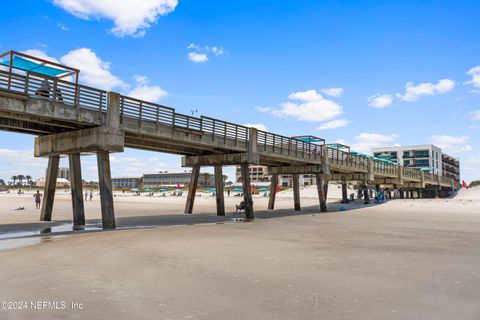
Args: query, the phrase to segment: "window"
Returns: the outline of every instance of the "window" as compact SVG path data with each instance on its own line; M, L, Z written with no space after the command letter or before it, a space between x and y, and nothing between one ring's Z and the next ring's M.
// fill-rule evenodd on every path
M427 150L419 150L414 152L416 158L417 157L429 157L429 151Z
M405 158L409 158L410 156L410 152L408 151L404 151L403 154L404 159Z

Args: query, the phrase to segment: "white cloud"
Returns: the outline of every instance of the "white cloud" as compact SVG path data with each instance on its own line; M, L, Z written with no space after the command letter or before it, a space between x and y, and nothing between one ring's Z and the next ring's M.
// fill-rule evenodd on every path
M467 143L470 138L467 136L459 136L437 135L433 135L430 139L432 143L436 145L442 149L442 151L455 153L460 152L469 152L474 149L469 145Z
M188 59L196 63L204 63L208 61L208 57L207 54L194 52L189 52L188 55Z
M480 66L476 66L476 67L471 68L466 74L471 76L473 78L469 81L465 82L466 84L470 84L475 88L480 89Z
M217 56L220 56L224 54L224 49L220 47L215 47L215 46L211 48L212 53Z
M188 58L192 61L198 63L204 63L208 61L209 59L209 55L212 54L215 56L220 56L224 54L225 52L223 48L221 47L215 46L209 47L211 46L206 46L202 47L196 44L192 43L187 46L187 50L188 49L192 51L188 53Z
M23 53L42 59L58 63L59 61L55 58L45 53L44 51L36 49L30 49L23 51Z
M328 121L343 113L343 110L341 106L333 101L326 99L319 93L315 90L311 89L311 90L297 92L293 93L288 96L289 101L280 104L281 109L273 110L272 114L279 117L290 117L302 121L309 121L313 122L318 121Z
M269 107L256 106L255 109L256 111L261 112L269 112L273 110L271 109L273 108Z
M60 59L63 64L82 70L79 75L82 82L90 86L103 89L109 91L117 87L125 88L126 84L118 77L112 74L110 70L110 62L104 61L97 56L95 52L88 48L80 48L69 52Z
M361 133L355 137L356 143L351 146L352 150L367 153L371 153L371 149L379 147L392 146L399 137L397 134L387 134L387 135L375 133Z
M472 120L476 121L480 121L480 110L476 110L470 113L471 119Z
M157 102L161 99L168 95L167 91L163 90L160 86L148 86L148 79L146 76L136 75L134 78L137 84L127 95L138 99L147 101L152 102Z
M57 27L64 31L69 31L70 29L68 27L61 23L57 23Z
M336 119L338 120L333 120L325 123L318 127L317 130L322 130L333 129L347 126L349 123L349 121L345 119Z
M164 16L174 11L178 3L178 0L124 0L120 1L116 0L53 0L54 4L60 7L74 15L85 20L105 18L114 21L114 26L111 30L113 34L120 37L127 36L141 37L152 24L155 24L160 16Z
M334 87L330 88L326 88L321 90L321 92L329 96L334 97L341 97L341 96L343 93L344 89L343 88L339 88Z
M467 159L465 162L469 164L476 164L480 165L480 155L479 157L475 157Z
M262 131L268 131L266 126L262 124L254 124L246 123L248 124L244 124L244 126L249 127L255 128Z
M393 96L388 94L382 94L384 95L377 94L367 98L368 104L370 106L374 108L384 108L392 104L393 100Z
M0 170L1 174L0 178L4 179L5 182L10 181L11 176L20 174L33 176L34 180L43 177L45 174L45 170L47 162L47 158L35 158L33 150L24 150L4 149L0 149Z
M412 102L417 100L423 95L428 95L443 94L448 92L452 90L455 86L455 82L449 79L443 79L434 84L429 82L420 84L415 86L412 82L408 82L405 87L405 94L396 94L397 98L401 99L408 102Z

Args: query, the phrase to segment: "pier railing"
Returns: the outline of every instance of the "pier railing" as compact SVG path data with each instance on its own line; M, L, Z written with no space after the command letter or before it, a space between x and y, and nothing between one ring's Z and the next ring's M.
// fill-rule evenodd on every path
M250 139L250 131L248 127L205 116L195 117L177 113L174 108L126 96L120 95L120 116L122 120L126 118L153 123L157 125L169 126L175 129L184 130L201 135L203 139L215 141L233 142L236 146L248 147ZM4 89L37 98L67 105L77 108L83 108L103 112L107 111L107 91L86 86L59 79L33 73L4 71L0 66L0 89ZM325 153L332 164L362 169L367 168L368 158L364 156L355 154L326 146L303 141L269 132L258 130L257 143L259 151L273 155L288 156L319 163ZM374 160L374 173L393 176L397 174L399 166L384 161ZM411 168L405 167L403 175L408 180L421 181L421 171ZM445 185L451 183L451 178L440 176L438 181ZM425 173L425 180L433 181L437 175Z

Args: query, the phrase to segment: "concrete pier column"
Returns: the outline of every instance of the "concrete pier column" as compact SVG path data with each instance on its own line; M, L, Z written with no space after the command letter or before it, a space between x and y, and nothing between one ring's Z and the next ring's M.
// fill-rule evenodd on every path
M83 196L82 182L81 165L80 156L80 153L70 154L69 157L70 180L71 188L74 229L85 225L84 197Z
M399 197L400 199L404 199L404 191L403 190L399 190Z
M293 174L292 177L293 190L294 200L294 209L295 211L299 211L301 210L300 197L299 178L299 175L297 174Z
M434 191L434 198L439 198L438 191L436 188Z
M97 160L99 181L100 193L102 220L103 229L115 229L116 225L115 220L112 187L111 172L110 168L109 153L108 151L98 151L97 154Z
M349 203L348 197L347 184L345 181L342 181L342 202L340 203L345 203L343 204Z
M278 181L278 176L277 174L273 174L271 178L270 192L269 197L268 210L274 210L275 201L277 189Z
M370 194L367 186L365 186L364 189L364 204L369 204L370 202Z
M197 187L200 171L200 165L196 165L192 167L191 179L190 179L188 195L187 196L185 211L186 214L191 214L193 211L194 202L196 193Z
M327 202L328 196L328 194L329 182L327 178L326 177L323 181L324 185L324 193L325 199Z
M324 177L320 174L316 174L316 181L317 189L320 205L320 211L323 212L327 212L327 207L325 191L324 182L325 184Z
M45 185L42 204L41 209L40 221L51 221L56 185L57 178L59 165L59 161L60 157L58 156L51 156L49 157L45 181Z
M215 165L214 170L215 177L216 199L217 212L217 216L225 216L224 192L224 181L223 177L222 166L220 165Z
M245 206L246 220L250 221L254 220L254 213L252 196L251 191L250 178L249 171L249 167L248 163L242 163L241 166L242 183L244 195Z

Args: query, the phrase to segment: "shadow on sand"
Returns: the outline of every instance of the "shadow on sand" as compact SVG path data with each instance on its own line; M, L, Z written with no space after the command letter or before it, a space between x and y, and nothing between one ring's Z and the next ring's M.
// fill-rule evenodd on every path
M29 238L41 238L43 242L48 241L53 236L62 236L80 233L95 232L103 232L101 219L89 219L84 227L80 229L74 229L71 221L67 220L63 220L48 222L24 223L20 224L0 224L0 249L15 247L15 245L1 246L2 241L11 240L17 240ZM229 212L224 216L217 216L213 214L170 214L141 216L121 217L116 218L117 230L136 229L142 229L171 226L211 224L238 223L244 222L245 214L242 212L237 213ZM308 206L299 211L294 211L293 208L270 210L258 210L254 213L257 219L268 219L311 214L321 214L318 206ZM344 204L337 202L328 204L329 213L342 213L379 205L373 203L366 205L359 201L354 203Z

